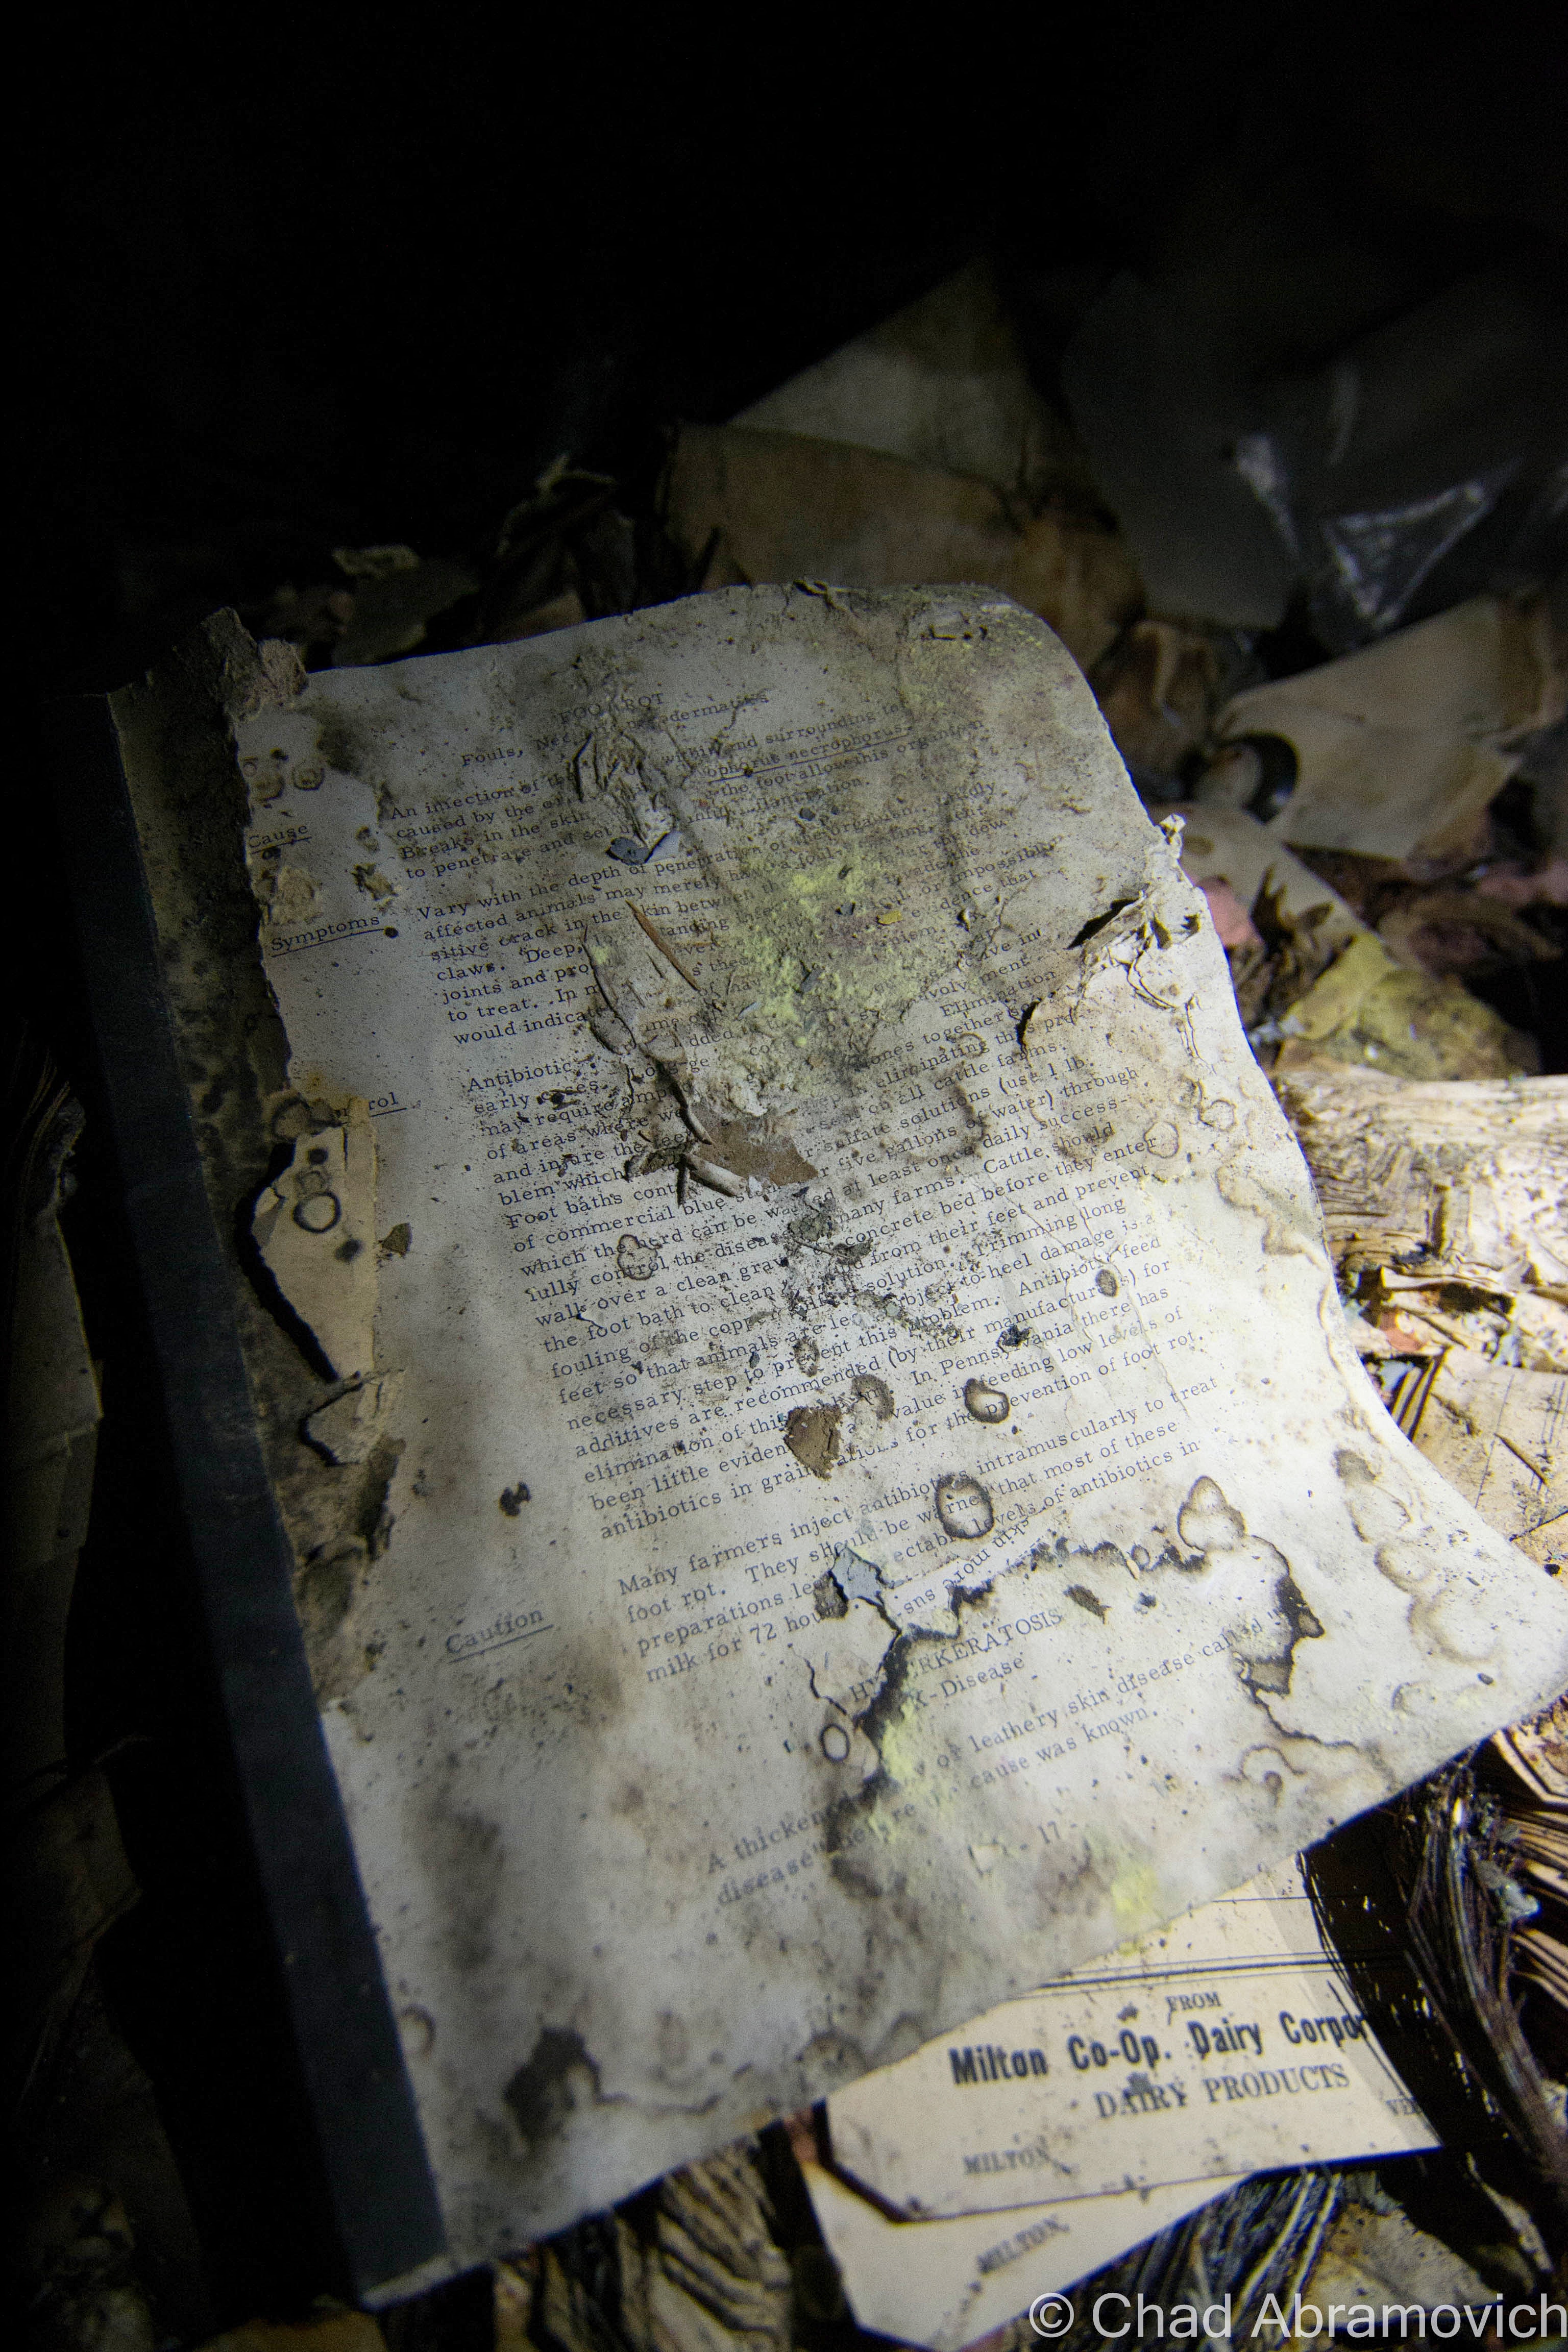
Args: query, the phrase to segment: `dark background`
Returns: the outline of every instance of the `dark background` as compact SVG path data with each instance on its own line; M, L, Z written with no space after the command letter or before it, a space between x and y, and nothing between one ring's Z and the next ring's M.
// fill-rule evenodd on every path
M483 567L508 511L561 455L647 491L670 422L721 419L984 248L999 259L1043 389L1080 312L1119 267L1157 271L1231 256L1256 268L1342 248L1378 257L1395 311L1492 260L1563 284L1568 230L1561 114L1568 83L1563 9L1533 0L1464 8L1107 0L1007 15L822 12L715 16L705 29L643 12L165 7L126 20L57 12L13 85L13 138L21 166L6 261L17 335L12 658L23 696L118 686L217 604L261 611L280 582L331 578L331 548L395 541ZM58 1031L58 922L34 789L39 745L24 730L11 793L30 887L10 934L34 1020ZM1277 363L1306 367L1329 355L1307 317ZM1320 656L1308 640L1286 648L1287 667Z
M1344 246L1395 261L1395 309L1495 258L1562 268L1568 210L1561 156L1565 45L1562 9L1506 0L1485 10L1110 0L1099 6L857 22L852 12L726 18L701 39L618 12L163 10L109 42L90 17L53 27L53 59L16 86L27 201L11 256L26 323L13 379L23 390L20 586L32 656L61 677L113 684L216 599L262 595L331 545L405 539L425 554L488 551L503 514L556 456L634 472L663 421L722 418L987 245L1003 258L1044 380L1078 313L1116 268L1158 268L1232 253L1267 263ZM1304 317L1297 362L1319 358Z

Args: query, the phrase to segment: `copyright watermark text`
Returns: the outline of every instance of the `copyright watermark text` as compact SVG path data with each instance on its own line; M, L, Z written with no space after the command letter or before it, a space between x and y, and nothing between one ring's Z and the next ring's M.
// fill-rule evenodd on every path
M1542 2294L1536 2304L1473 2305L1356 2303L1319 2306L1297 2296L1284 2308L1272 2294L1265 2296L1248 2336L1271 2341L1348 2338L1352 2340L1483 2340L1494 2335L1517 2342L1545 2342L1568 2333L1568 2313ZM1200 2342L1232 2336L1231 2297L1203 2307L1194 2303L1155 2304L1111 2290L1097 2294L1088 2314L1092 2326L1105 2340ZM1058 2341L1071 2330L1077 2313L1072 2300L1058 2292L1037 2296L1027 2313L1034 2333L1047 2341Z

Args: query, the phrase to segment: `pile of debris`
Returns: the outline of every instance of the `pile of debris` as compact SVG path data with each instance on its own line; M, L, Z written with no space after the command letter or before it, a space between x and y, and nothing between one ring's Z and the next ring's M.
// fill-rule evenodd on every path
M286 588L246 619L319 667L532 635L705 589L799 579L872 589L916 580L988 583L1043 617L1079 665L1150 814L1184 820L1184 870L1203 891L1227 955L1242 1023L1313 1168L1338 1272L1347 1332L1398 1424L1490 1523L1552 1575L1568 1560L1568 1077L1563 979L1568 939L1568 475L1542 430L1553 333L1520 285L1484 275L1348 343L1330 364L1242 397L1224 371L1193 365L1215 290L1117 278L1079 315L1048 384L1029 366L999 273L983 259L730 420L670 428L659 467L638 485L559 462L505 520L488 564L421 560L407 547L339 551L334 581ZM1536 2081L1560 2084L1565 1970L1562 1831L1558 1726L1501 1743L1471 1798L1518 1863L1518 1914L1493 1960L1526 1981ZM1427 2260L1369 2177L1321 2215L1329 2270ZM577 2254L575 2232L539 2273L559 2289ZM1477 2012L1469 2025L1477 2051L1498 2022Z
M860 587L944 580L990 583L1044 617L1080 665L1147 807L1185 820L1184 868L1208 898L1253 1051L1271 1073L1321 1184L1356 1332L1405 1427L1474 1493L1450 1431L1530 1420L1519 1461L1538 1484L1507 1527L1560 1564L1563 1501L1552 1411L1531 1386L1568 1372L1568 1268L1455 1237L1453 1200L1488 1201L1521 1237L1562 1198L1552 1172L1566 1113L1549 1075L1568 1064L1562 974L1568 940L1568 473L1544 435L1555 327L1522 285L1485 274L1349 342L1331 365L1251 394L1189 363L1213 330L1216 289L1117 278L1079 315L1047 387L1030 371L998 272L984 258L725 423L673 427L660 471L637 487L559 462L505 520L485 567L387 546L336 551L337 581L285 586L248 620L319 667L395 658L416 648L515 640L710 587L806 578ZM1342 1235L1339 1202L1359 1184L1385 1238ZM1495 542L1484 567L1455 565L1486 524ZM1449 574L1470 593L1432 612L1430 588ZM1223 425L1229 457L1205 454Z
M337 549L320 577L287 582L241 617L320 668L528 637L714 587L807 579L869 588L942 581L988 583L1043 617L1079 663L1150 814L1184 820L1184 869L1203 892L1228 957L1241 1022L1313 1169L1339 1277L1345 1328L1398 1424L1491 1525L1552 1575L1568 1555L1568 1022L1562 1018L1568 931L1568 476L1541 423L1554 362L1527 288L1485 274L1345 344L1324 366L1247 392L1205 358L1214 289L1118 278L1079 310L1048 384L1029 366L1000 276L982 260L729 421L671 427L658 467L634 482L560 460L505 518L489 551L424 555L403 544ZM496 2342L596 2345L612 2312L627 2342L853 2345L858 2336L777 2130L499 2270ZM1407 1895L1440 1979L1445 1937L1491 1937L1475 1985L1456 1960L1453 2038L1476 2080L1511 2034L1525 2138L1561 2127L1568 1991L1568 1755L1558 1715L1501 1737L1453 1783L1406 1799ZM1427 2301L1539 2282L1517 2250L1460 2273L1372 2178L1318 2171L1255 2179L1103 2274L1134 2292L1232 2277L1348 2300L1383 2287ZM41 2300L124 2301L129 2225L62 2207L54 2242L32 2256ZM300 2341L375 2342L373 2322L339 2313ZM1511 1890L1479 1926L1464 1909L1478 1885Z
M729 421L669 428L661 466L625 483L560 459L503 522L488 557L424 558L405 545L335 550L331 579L284 585L242 615L258 635L287 637L309 667L363 664L467 644L507 642L721 585L811 579L868 588L933 580L990 583L1044 617L1081 667L1145 803L1188 817L1190 874L1208 888L1253 1044L1269 1065L1289 1039L1409 1078L1497 1077L1558 1067L1568 908L1568 467L1543 439L1556 328L1519 287L1483 276L1346 348L1330 368L1250 396L1268 428L1244 431L1239 393L1210 389L1228 457L1194 457L1197 424L1150 373L1164 342L1184 353L1201 325L1196 294L1117 279L1079 316L1047 390L1028 367L998 273L983 259ZM1494 377L1506 360L1517 372L1505 400ZM1433 610L1446 583L1464 593Z

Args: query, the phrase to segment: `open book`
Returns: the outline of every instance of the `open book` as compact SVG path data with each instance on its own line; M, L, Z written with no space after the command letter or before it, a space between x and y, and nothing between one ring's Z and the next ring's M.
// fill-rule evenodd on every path
M1346 1339L1306 1168L1239 1029L1221 948L1166 829L1145 819L1079 673L1041 623L988 590L858 592L737 589L516 645L298 679L219 622L181 667L114 702L177 1050L218 1231L249 1201L234 1296L331 1765L452 2262L516 2247L1246 1880L1550 1695L1568 1675L1568 1604L1545 1574L1486 1529L1393 1427Z

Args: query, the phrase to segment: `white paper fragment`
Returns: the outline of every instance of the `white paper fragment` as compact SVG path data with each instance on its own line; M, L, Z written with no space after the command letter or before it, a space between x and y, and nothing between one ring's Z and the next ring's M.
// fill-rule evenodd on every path
M1234 2183L1213 2179L1009 2211L919 2223L896 2222L821 2166L803 2157L801 2168L819 2227L837 2263L847 2300L861 2327L936 2352L957 2352L1024 2312L1037 2297L1064 2290L1205 2204ZM1106 2308L1113 2326L1124 2315L1114 2303Z
M363 1463L388 1431L402 1385L402 1373L390 1372L379 1377L362 1380L305 1417L302 1434L329 1462L338 1466Z
M252 1229L263 1260L290 1307L308 1326L336 1378L347 1380L369 1372L374 1360L376 1288L374 1142L366 1102L354 1097L338 1120L314 1127L296 1139L289 1165L257 1202Z
M1430 2147L1438 2144L1376 2042L1314 1925L1310 1901L1294 1864L1192 1913L1168 1928L984 2015L830 2098L827 2117L837 2168L910 2219L964 2214L1055 2200Z
M829 2100L828 2123L837 2172L802 2157L814 2207L860 2324L945 2352L1022 2312L1036 2295L1068 2287L1258 2168L1365 2159L1437 2145L1371 2033L1317 1930L1299 1867L1294 1863L1174 1923L1172 1928L986 2015ZM1025 2191L1049 2185L1051 2196L1025 2202Z

